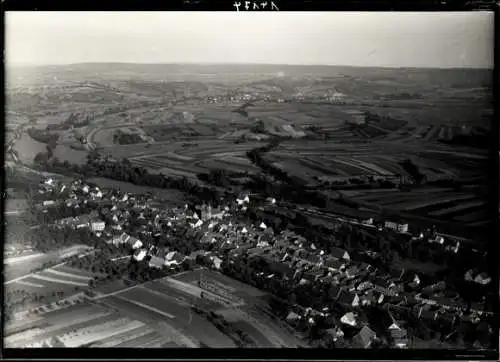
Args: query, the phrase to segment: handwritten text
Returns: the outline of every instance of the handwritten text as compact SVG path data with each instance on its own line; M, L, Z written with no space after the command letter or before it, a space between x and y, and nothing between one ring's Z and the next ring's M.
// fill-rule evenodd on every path
M279 11L279 9L275 3L276 2L270 1L260 1L262 2L254 1L236 1L233 3L233 7L237 10L235 11L259 11L266 10L275 11Z

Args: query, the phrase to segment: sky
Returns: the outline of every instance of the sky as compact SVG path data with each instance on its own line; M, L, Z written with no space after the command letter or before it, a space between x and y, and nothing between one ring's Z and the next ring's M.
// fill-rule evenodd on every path
M354 66L461 68L493 68L493 13L485 12L420 13L372 12L353 13L337 12L156 12L7 12L5 16L5 57L7 66L20 64L47 65L96 62L153 63L245 63L345 65Z

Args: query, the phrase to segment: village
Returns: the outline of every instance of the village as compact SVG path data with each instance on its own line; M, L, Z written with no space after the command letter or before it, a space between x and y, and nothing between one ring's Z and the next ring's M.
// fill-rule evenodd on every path
M47 214L52 207L93 210L76 216L54 220L53 227L61 229L87 229L104 242L131 253L130 259L146 267L167 273L196 265L206 267L270 292L283 301L285 308L279 308L280 317L299 331L307 331L310 339L315 340L320 336L327 346L350 346L356 348L371 348L377 345L396 348L422 348L431 341L448 346L468 338L473 346L487 345L492 326L491 313L486 311L485 298L478 302L466 302L458 292L451 290L444 280L434 280L412 271L386 272L365 261L356 260L348 250L335 246L325 250L290 230L275 231L266 220L253 220L247 216L249 210L278 207L276 198L255 199L250 195L243 195L231 201L224 200L219 206L187 204L183 206L165 207L151 196L126 193L115 189L106 190L78 179L66 185L53 179L48 179L40 184L38 210ZM408 234L412 231L409 225L390 221L356 220L339 219L338 227L348 223L351 227L370 228L385 232ZM445 253L461 254L460 242L447 240L436 229L410 236L442 248ZM479 288L486 286L492 281L488 275L470 269L464 276L464 281ZM223 293L223 288L210 286L212 293ZM92 258L100 258L97 252ZM206 293L207 298L214 295Z

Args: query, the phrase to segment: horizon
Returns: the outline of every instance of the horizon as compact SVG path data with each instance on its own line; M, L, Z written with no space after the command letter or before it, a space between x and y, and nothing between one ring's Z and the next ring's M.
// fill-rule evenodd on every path
M476 70L493 71L493 69L486 67L439 67L423 66L419 67L411 66L369 66L338 64L301 64L267 63L260 63L256 62L252 63L236 62L232 63L214 62L130 62L108 61L94 62L78 62L74 63L46 64L24 63L9 64L5 63L5 68L13 68L20 67L31 68L54 67L62 67L88 65L109 65L113 64L118 65L132 65L145 66L149 65L168 66L182 66L186 65L191 66L272 66L295 67L326 67L359 68L401 69L415 69L438 70Z
M255 13L147 12L15 12L5 12L5 64L25 63L38 66L86 63L179 64L197 63L222 64L253 64L406 68L456 68L493 69L493 12L422 13L360 12L325 13L313 12Z

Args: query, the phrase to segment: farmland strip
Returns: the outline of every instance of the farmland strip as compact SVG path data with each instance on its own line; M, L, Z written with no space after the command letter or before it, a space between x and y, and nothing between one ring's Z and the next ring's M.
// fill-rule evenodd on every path
M91 277L82 276L74 274L64 272L57 270L52 269L48 269L43 272L53 274L59 276L66 277L83 280L88 282L89 279L91 279Z
M467 210L467 209L479 206L486 206L484 200L475 200L466 203L460 204L450 208L442 210L437 211L430 213L430 215L439 217L440 216L459 211Z
M88 283L81 283L72 281L56 279L38 274L35 274L30 277L37 279L52 282L56 283L73 285L78 286L87 287L88 285Z
M131 300L120 295L115 295L116 298L122 299L128 302L136 305L154 312L169 318L174 318L176 317L168 313L162 311L158 309L142 303L134 300Z

